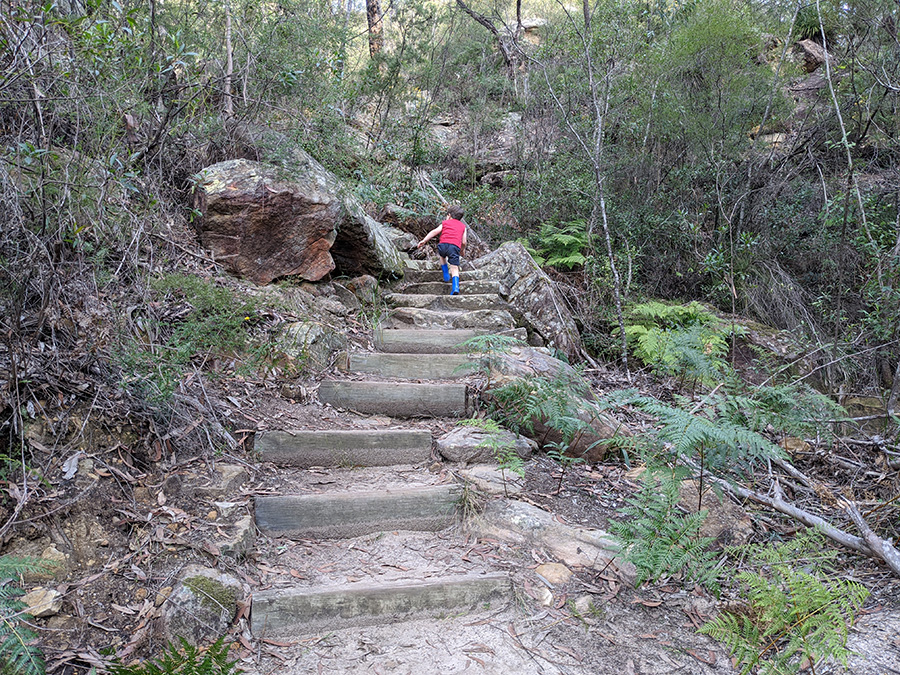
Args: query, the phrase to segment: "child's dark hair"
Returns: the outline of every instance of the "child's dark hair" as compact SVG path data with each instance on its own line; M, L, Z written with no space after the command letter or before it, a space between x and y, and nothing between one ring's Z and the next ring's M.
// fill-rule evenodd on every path
M464 217L465 213L464 209L460 206L456 204L452 204L446 209L450 217L457 220L460 220Z

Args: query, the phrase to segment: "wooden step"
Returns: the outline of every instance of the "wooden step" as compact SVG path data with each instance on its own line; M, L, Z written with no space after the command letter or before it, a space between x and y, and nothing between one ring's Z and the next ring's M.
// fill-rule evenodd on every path
M402 464L419 464L431 459L432 439L430 432L421 430L345 430L305 431L273 431L257 434L254 446L263 461L307 468L311 466L388 466Z
M454 522L456 507L460 492L460 487L454 484L410 488L300 495L262 496L255 498L255 517L258 528L267 535L299 539L327 539L346 538L393 530L434 531L447 527Z
M304 588L272 589L253 593L251 613L251 631L256 638L284 638L351 627L390 624L416 618L441 617L467 609L481 608L508 601L512 596L512 584L507 574L494 574L454 576L421 580L407 580L382 583L361 583Z
M443 380L469 376L476 372L477 360L463 354L440 353L418 354L367 353L345 352L337 356L337 367L345 372L372 374L384 377L399 378L414 380L422 379Z
M386 302L393 307L410 307L422 309L443 310L481 310L506 309L509 305L497 294L469 294L449 295L405 293L389 293L385 297Z
M398 328L394 329L384 328L375 331L375 340L376 348L383 352L396 353L430 354L437 353L459 353L463 351L462 345L468 340L477 336L492 332L482 329L435 329L431 330ZM525 329L514 329L500 332L496 334L508 335L524 342L527 337Z
M469 409L468 393L465 384L435 384L370 381L338 381L330 380L321 382L318 389L319 401L337 407L368 414L379 414L394 417L461 417L466 415Z

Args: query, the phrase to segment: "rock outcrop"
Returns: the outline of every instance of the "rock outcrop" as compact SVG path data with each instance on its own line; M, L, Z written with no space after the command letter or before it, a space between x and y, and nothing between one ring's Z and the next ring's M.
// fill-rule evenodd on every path
M516 242L507 242L494 251L474 261L474 267L487 270L490 278L500 282L502 296L514 307L518 309L531 337L536 336L541 343L554 347L571 359L576 358L583 349L577 327L571 314L558 298L551 281L521 244Z
M259 284L266 284L283 276L297 276L310 281L318 281L334 270L349 275L367 273L377 276L401 276L404 268L403 257L384 227L367 215L358 200L345 193L336 177L300 149L294 149L282 167L240 158L209 166L199 174L197 204L202 216L199 227L201 242L230 272Z

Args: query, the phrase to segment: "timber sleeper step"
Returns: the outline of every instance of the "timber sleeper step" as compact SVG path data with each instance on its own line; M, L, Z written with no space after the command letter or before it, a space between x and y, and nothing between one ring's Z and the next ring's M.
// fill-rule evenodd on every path
M375 331L375 345L380 352L399 353L431 354L438 353L458 353L463 352L462 344L475 337L493 332L480 329L446 329L384 328ZM501 331L494 334L508 335L525 342L527 335L524 328Z
M351 584L305 588L275 589L257 592L252 596L251 629L256 638L282 638L352 627L389 624L427 616L440 617L466 609L480 609L508 601L512 596L512 582L506 574L494 573L481 575L464 575L422 580L408 580L379 583L363 582Z
M437 282L448 283L443 281L442 271L439 269L433 269L417 270L409 269L404 272L403 280L412 283ZM488 270L480 269L465 270L460 270L460 284L470 281L481 281L490 279L490 274Z
M268 535L297 539L329 539L348 538L392 530L435 531L448 527L454 522L461 489L457 484L409 488L277 496L259 496L255 498L255 513L256 523L260 530Z
M329 430L325 431L276 431L264 432L256 436L255 448L263 461L306 468L313 466L386 466L423 463L430 459L432 447L431 433L423 430Z
M469 412L470 406L467 387L463 384L439 384L363 381L344 381L328 380L320 383L318 390L319 401L337 407L368 414L379 414L394 417L463 417Z
M410 379L442 380L465 377L477 372L477 358L462 354L443 354L439 353L419 354L403 354L344 352L338 355L337 364L339 369L345 372L371 374L387 377Z

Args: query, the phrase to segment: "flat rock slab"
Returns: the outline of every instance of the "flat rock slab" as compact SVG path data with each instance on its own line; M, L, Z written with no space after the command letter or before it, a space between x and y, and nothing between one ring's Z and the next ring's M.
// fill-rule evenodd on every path
M361 381L324 381L319 385L318 394L319 402L367 414L379 414L394 417L458 417L465 416L469 408L468 393L465 384L433 384Z
M462 345L468 340L487 333L489 331L474 329L435 329L431 330L398 328L377 330L375 336L376 348L383 352L398 353L432 354L437 353L459 353L465 351ZM515 329L501 332L499 334L508 335L524 341L527 337L525 329Z
M480 294L439 295L433 294L398 293L389 293L385 297L386 302L393 307L408 307L420 309L445 310L463 310L467 311L491 309L506 309L509 305L496 293Z
M467 311L455 310L441 310L405 307L391 309L388 319L390 327L401 328L414 326L424 330L441 329L475 329L484 332L494 332L514 329L516 321L508 310L488 309Z
M403 287L403 294L418 294L451 295L451 283L442 281L429 281L418 283L410 284ZM501 287L499 282L491 280L463 280L461 277L460 284L460 293L464 295L469 294L501 294Z
M437 282L444 283L441 269L427 270L415 270L409 269L404 272L403 279L408 282L415 283ZM487 280L491 278L490 274L487 270L477 269L472 270L460 270L460 282Z
M453 524L460 492L458 485L439 485L426 487L358 492L278 496L260 496L255 499L255 514L257 527L268 535L299 539L346 538L393 530L436 531Z
M624 561L618 556L618 546L611 536L601 530L568 525L557 520L552 514L537 507L523 502L499 499L489 502L473 527L481 536L492 537L517 544L540 544L567 566L591 568L616 573L628 584L633 584L636 577L636 570L632 564Z
M301 589L285 589L261 591L252 596L251 629L255 637L286 637L358 626L383 625L426 616L440 617L458 613L463 608L476 609L511 598L512 587L510 579L504 574L489 574L448 577L435 579L374 584L362 583Z
M313 466L388 466L403 464L417 464L428 461L431 456L432 440L430 432L417 430L333 430L329 431L278 431L264 432L256 437L255 448L263 461L306 468Z
M338 368L347 372L373 374L384 377L401 378L413 380L420 379L442 380L468 376L476 373L478 369L477 359L463 354L443 354L439 353L419 354L363 353L351 352L344 358L338 357Z

